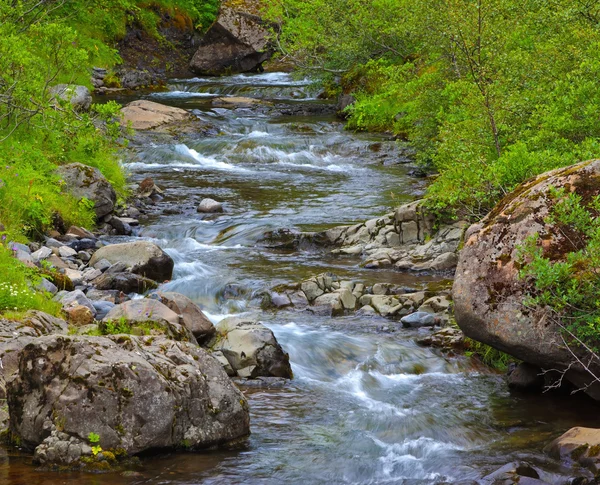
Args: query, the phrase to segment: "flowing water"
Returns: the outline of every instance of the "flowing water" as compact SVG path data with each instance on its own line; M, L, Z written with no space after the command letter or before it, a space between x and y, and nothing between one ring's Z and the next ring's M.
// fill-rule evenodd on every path
M13 450L0 451L0 482L12 485L63 484L360 484L393 483L404 484L451 483L476 480L511 461L524 458L547 471L546 480L559 482L560 466L544 457L541 449L550 440L574 425L600 426L594 406L582 398L510 395L501 376L476 366L465 358L452 358L414 344L415 333L380 318L351 316L333 319L295 312L261 313L261 318L290 355L295 378L290 385L279 389L245 389L251 408L252 435L242 449L201 453L171 453L142 458L141 476L64 474L36 471L30 464L30 457ZM179 135L175 140L149 142L123 160L136 182L150 175L165 192L162 208L145 221L138 235L159 243L176 261L174 279L162 287L193 298L215 322L227 315L257 310L262 291L281 283L294 283L325 271L365 283L389 282L415 288L447 284L440 278L361 269L357 258L333 256L312 247L296 251L269 249L261 243L264 232L283 228L313 230L358 222L387 213L392 207L423 194L424 181L409 177L410 165L402 164L404 153L388 138L348 133L315 96L315 89L308 81L296 80L286 74L272 73L215 79L174 80L166 92L147 95L152 100L189 109L215 128L216 136ZM270 103L249 108L213 108L212 101L216 96L249 96ZM194 209L205 196L225 202L225 214L201 216Z

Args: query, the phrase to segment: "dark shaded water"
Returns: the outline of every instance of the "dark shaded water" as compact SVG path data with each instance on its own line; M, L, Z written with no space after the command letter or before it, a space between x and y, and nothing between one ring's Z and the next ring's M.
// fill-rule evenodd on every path
M252 435L244 449L201 453L179 453L143 458L139 476L37 473L29 464L30 458L12 450L0 455L0 482L12 485L63 484L304 484L447 483L477 479L510 461L526 458L552 474L565 472L541 453L544 444L574 425L599 426L595 407L584 399L510 396L500 376L475 368L465 359L452 359L414 344L414 335L383 320L366 317L327 318L288 312L261 315L289 354L296 377L289 387L276 390L246 390L252 410ZM369 283L390 282L419 288L440 279L361 269L356 258L331 256L312 249L296 252L268 250L259 243L265 231L282 228L311 230L358 222L389 212L391 208L422 193L423 182L408 176L409 166L394 163L401 155L393 142L384 138L346 132L332 116L277 116L267 110L211 108L212 99L218 95L249 96L287 105L318 104L313 87L286 74L271 73L211 80L198 79L172 82L169 92L148 96L154 100L190 109L217 128L220 135L207 138L181 135L175 142L149 144L125 161L135 181L150 175L165 191L170 214L154 215L139 234L160 244L176 261L175 278L163 288L184 293L197 301L215 322L229 314L255 310L261 291L280 283L294 283L327 270L343 277ZM204 196L225 202L226 214L202 217L194 209ZM379 332L388 325L394 332Z

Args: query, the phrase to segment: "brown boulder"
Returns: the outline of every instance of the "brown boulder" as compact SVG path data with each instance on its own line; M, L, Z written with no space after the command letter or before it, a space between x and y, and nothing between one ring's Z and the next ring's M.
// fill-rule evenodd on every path
M544 452L548 453L553 458L562 461L569 465L577 463L590 468L595 472L600 471L600 429L580 427L574 427L556 439L544 448Z
M193 119L192 115L185 110L146 100L137 100L130 103L121 110L122 122L125 126L131 123L131 128L138 130L150 130L175 123L189 121Z
M195 73L207 75L218 75L254 71L260 68L261 64L270 58L273 52L269 40L270 33L264 22L259 16L226 5L221 8L220 15L205 36L198 50L193 57L190 63L190 69Z
M460 254L453 290L454 309L457 322L466 335L543 369L566 369L574 360L570 351L563 343L560 330L551 320L547 309L526 307L523 303L531 289L531 283L519 277L518 247L523 244L526 238L536 233L540 234L545 254L556 261L572 250L562 233L546 220L552 205L548 192L550 187L563 188L577 193L587 200L600 192L600 160L593 160L543 174L524 183L501 201L493 211L480 222L470 227L465 236L465 245ZM585 387L591 383L591 376L580 366L572 366L565 377L578 388ZM600 384L596 383L585 390L600 400Z

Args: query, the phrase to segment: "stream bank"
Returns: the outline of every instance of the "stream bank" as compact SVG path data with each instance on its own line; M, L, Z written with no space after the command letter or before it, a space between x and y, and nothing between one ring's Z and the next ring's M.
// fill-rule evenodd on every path
M450 358L433 349L419 347L414 341L418 330L407 330L376 315L342 315L334 320L328 315L283 310L259 316L289 355L295 379L279 389L244 388L251 415L251 437L243 449L202 453L167 453L142 459L142 468L132 475L109 474L83 478L98 484L170 483L474 483L512 460L527 460L543 471L547 483L564 483L573 472L542 453L544 445L575 424L598 427L594 405L582 399L509 394L502 377L461 358ZM382 283L419 290L448 281L447 274L399 272L389 266L366 269L355 255L324 251L317 247L280 248L263 245L264 233L284 228L314 233L379 217L393 207L421 196L424 182L413 177L393 141L379 136L347 133L317 98L309 81L292 79L289 75L272 73L263 75L241 75L217 79L172 80L168 92L147 95L152 100L187 109L217 131L214 137L187 133L147 141L130 152L124 162L136 184L150 176L164 192L161 200L141 213L137 236L159 245L175 261L173 280L160 286L163 291L178 291L195 301L215 324L225 317L255 310L263 291L281 285L297 284L329 271L340 278L370 286ZM29 456L8 449L0 465L0 477L7 483L82 483L79 473L55 475L32 469ZM269 106L215 106L214 99L225 96L250 97L286 108L274 110ZM199 214L196 208L204 197L223 202L223 214ZM111 236L105 242L130 242L131 236Z

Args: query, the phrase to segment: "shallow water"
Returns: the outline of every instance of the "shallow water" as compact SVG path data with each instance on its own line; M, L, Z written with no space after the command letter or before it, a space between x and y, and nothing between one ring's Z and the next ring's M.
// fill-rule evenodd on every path
M63 484L296 484L453 483L463 480L476 480L514 459L527 459L547 471L549 481L563 471L540 451L549 440L575 425L600 426L594 406L585 399L510 395L501 377L475 365L464 358L448 358L434 350L421 348L414 343L415 334L383 319L351 316L333 319L291 312L260 315L289 354L296 379L286 388L270 390L246 389L251 409L252 435L243 449L200 453L160 454L143 458L139 476L64 474L35 471L29 457L14 450L0 450L0 482L12 485ZM347 132L331 115L287 116L262 108L244 109L211 108L215 96L250 96L280 105L321 104L311 83L278 73L214 79L173 80L167 92L148 95L150 99L191 110L216 128L218 135L209 137L182 135L174 141L149 144L133 152L124 162L136 182L150 175L165 192L164 202L171 210L151 216L138 235L159 243L176 261L174 279L162 288L183 293L194 299L215 322L227 315L256 310L263 290L282 283L293 283L325 271L366 283L389 282L417 288L433 283L445 284L442 278L361 269L357 258L333 256L311 247L298 251L270 250L261 243L264 232L282 228L314 230L361 221L387 213L396 205L420 196L424 181L408 176L411 166L398 163L405 156L391 139ZM201 216L194 209L204 196L225 202L225 215Z

